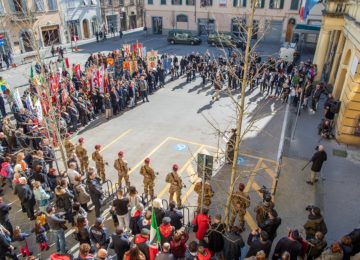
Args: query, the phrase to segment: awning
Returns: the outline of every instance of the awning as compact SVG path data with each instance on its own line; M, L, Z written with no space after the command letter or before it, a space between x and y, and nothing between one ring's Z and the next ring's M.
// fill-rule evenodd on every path
M296 32L313 33L319 33L320 31L320 25L316 25L302 24L296 24L295 27L294 31Z

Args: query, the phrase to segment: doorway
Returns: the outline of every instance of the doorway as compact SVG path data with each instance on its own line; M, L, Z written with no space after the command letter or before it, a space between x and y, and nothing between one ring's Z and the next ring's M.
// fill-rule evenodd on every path
M293 30L296 23L296 20L294 18L290 18L288 21L286 33L285 38L285 42L291 42L293 33Z
M90 37L89 32L89 23L87 19L84 19L83 22L83 35L85 39L88 39Z
M207 35L211 33L215 32L215 20L213 19L207 19L199 18L198 21L198 27L199 35Z
M152 24L153 34L162 34L163 24L163 22L162 17L152 17Z
M30 32L26 31L23 31L20 36L22 42L23 48L23 52L28 52L33 51L33 38Z

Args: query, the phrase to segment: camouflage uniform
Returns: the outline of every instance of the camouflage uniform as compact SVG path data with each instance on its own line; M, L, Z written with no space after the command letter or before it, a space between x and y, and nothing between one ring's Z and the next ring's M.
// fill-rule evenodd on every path
M141 175L144 176L143 182L144 188L144 192L147 196L149 194L152 198L154 195L154 185L155 175L154 170L148 165L146 164L141 167L140 172Z
M92 159L95 161L96 165L97 172L98 174L101 178L104 183L106 179L105 172L105 164L103 158L100 153L99 151L94 151L92 155Z
M211 204L211 199L214 195L214 193L211 186L208 182L205 182L204 187L204 195L203 202L205 207L209 207ZM197 182L194 188L194 190L198 195L198 207L200 210L201 206L202 190L202 182Z
M258 226L261 224L263 224L268 217L267 213L275 207L275 206L273 202L271 201L268 202L264 201L262 202L261 202L255 207L254 211L256 214L256 219Z
M75 147L71 140L69 139L71 138L65 138L64 141L64 146L66 153L67 158L71 158L72 155L75 149Z
M234 150L236 138L236 132L233 132L227 143L226 148L226 162L228 163L232 163L233 161L234 154Z
M85 149L81 143L77 145L75 149L75 153L78 158L80 162L80 168L82 173L85 173L87 171L89 163L89 159L87 154L87 150Z
M127 162L121 158L119 158L114 161L114 167L118 172L118 183L121 188L122 181L123 177L124 179L127 187L131 186L130 185L128 171L129 170L128 167Z
M182 186L183 186L181 177L180 177L176 171L171 171L166 177L166 182L169 183L170 183L169 194L170 192L169 202L172 201L173 201L174 194L176 195L176 199L177 207L180 208L181 206L181 192Z
M250 206L250 199L249 195L245 192L241 191L238 191L234 192L231 198L231 204L232 202L231 209L232 214L231 216L230 225L233 226L235 222L237 214L239 217L239 223L241 228L244 229L245 222L244 219L246 213L246 209Z

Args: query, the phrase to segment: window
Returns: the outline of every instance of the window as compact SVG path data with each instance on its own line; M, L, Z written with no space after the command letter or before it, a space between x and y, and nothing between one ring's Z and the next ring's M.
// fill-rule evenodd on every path
M119 0L119 4L120 6L124 6L124 0Z
M48 9L49 11L53 11L57 10L58 6L57 8L57 1L55 0L48 0Z
M153 5L153 0L148 0L148 5Z
M183 14L179 14L181 15L177 15L176 20L178 22L188 22L188 16Z
M25 13L27 11L26 0L9 0L9 2L10 8L13 13Z
M5 11L1 0L0 1L0 15L5 14Z
M256 7L257 8L264 8L265 6L265 0L259 0L258 2L257 0Z
M233 0L233 7L246 7L246 1L248 0Z
M40 12L41 12L45 11L45 7L44 2L43 0L34 0L35 11Z
M269 8L272 9L283 9L284 5L284 0L270 0Z
M172 0L172 5L182 5L182 0Z
M112 6L112 0L108 0L108 5Z
M291 0L291 3L290 10L298 10L299 8L299 0Z
M201 7L212 6L212 0L200 0L200 5Z
M91 5L97 5L97 4L96 0L91 0L90 3L91 1Z
M134 0L130 0L129 6L130 5L132 6L135 5Z
M194 6L195 4L195 0L186 0L186 5L189 5Z

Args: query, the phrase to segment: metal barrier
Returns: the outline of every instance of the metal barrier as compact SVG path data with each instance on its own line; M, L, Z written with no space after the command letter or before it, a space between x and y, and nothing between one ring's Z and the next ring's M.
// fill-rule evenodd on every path
M182 223L183 221L183 226L185 226L190 227L191 226L190 213L190 209L187 207L183 207L182 210L183 216ZM187 219L184 217L187 216Z

